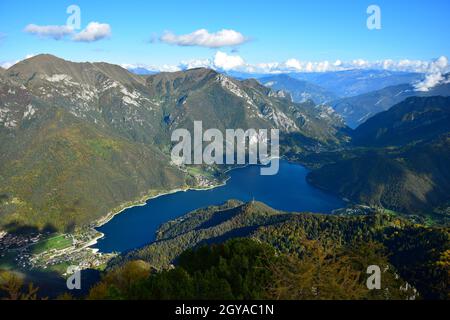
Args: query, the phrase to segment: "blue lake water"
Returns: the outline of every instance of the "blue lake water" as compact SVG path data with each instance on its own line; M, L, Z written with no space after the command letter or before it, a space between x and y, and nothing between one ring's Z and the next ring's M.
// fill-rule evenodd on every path
M249 166L229 171L230 180L223 186L207 190L193 190L165 195L147 201L146 205L127 209L104 225L97 229L106 235L94 246L102 252L121 252L140 247L155 241L155 233L161 224L176 218L196 209L207 206L221 204L230 199L236 199L244 201L249 201L253 199L263 202L272 207L279 210L300 212L304 211L326 213L343 206L343 201L335 196L324 192L308 184L305 179L308 172L303 166L285 161L280 161L280 169L277 175L269 176L260 176L260 166Z

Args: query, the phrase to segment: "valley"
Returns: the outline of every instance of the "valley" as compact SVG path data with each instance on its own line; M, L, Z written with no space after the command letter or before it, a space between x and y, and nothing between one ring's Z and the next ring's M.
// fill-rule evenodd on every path
M218 71L204 68L149 74L135 74L119 66L105 63L75 63L49 55L37 55L0 72L0 251L0 268L30 276L34 272L43 272L34 281L63 281L68 265L77 265L86 272L95 271L112 277L130 264L145 273L156 271L155 279L177 268L184 255L193 255L205 245L240 245L237 237L266 244L294 264L269 266L275 276L284 268L294 267L309 245L324 247L332 240L340 243L334 250L345 259L361 259L367 249L377 259L401 274L391 289L403 298L417 296L417 291L396 292L393 288L412 282L422 297L443 297L446 290L431 288L422 282L428 281L442 285L448 247L448 224L450 220L449 125L450 100L447 82L424 93L416 92L408 81L418 81L420 74L366 71L370 80L359 82L354 79L365 75L361 70L322 74L261 75L258 79L237 79ZM215 128L221 131L231 128L280 131L280 172L274 176L259 176L260 166L218 165L191 165L176 163L171 158L171 133L177 129L185 129L194 137L195 121L201 121L204 129ZM422 272L424 263L440 263L436 278L417 279L406 266L401 251L411 249L395 246L417 232L432 237L440 251L430 254L427 242L412 250L427 251L426 259L415 267ZM392 255L388 258L373 248L352 249L353 243L374 242ZM272 296L264 291L264 295L246 293L248 297ZM362 271L356 268L349 278ZM184 268L190 268L185 259Z

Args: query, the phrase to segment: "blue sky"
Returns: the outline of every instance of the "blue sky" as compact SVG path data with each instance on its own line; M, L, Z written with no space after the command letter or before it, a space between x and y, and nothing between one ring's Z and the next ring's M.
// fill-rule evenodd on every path
M165 65L174 66L183 61L213 60L218 51L225 53L225 58L238 56L231 65L242 65L242 60L247 65L272 62L282 63L291 59L302 61L351 61L357 59L372 61L390 59L428 60L450 55L450 42L448 36L450 29L450 0L418 1L345 0L315 1L289 0L265 1L246 0L232 1L146 1L142 0L112 1L51 1L1 0L0 5L0 62L10 62L19 60L30 54L50 53L72 61L104 61L121 64L139 64L157 66ZM109 25L110 31L107 37L92 41L73 41L70 35L58 40L23 31L30 23L38 26L65 25L67 17L66 8L73 3L81 8L81 29L86 28L91 21ZM166 30L176 35L186 35L200 29L207 29L211 34L224 29L233 30L246 38L246 42L239 45L210 48L201 46L183 46L165 43L159 40ZM370 4L377 4L381 10L381 30L369 30L366 26L367 15L366 10Z

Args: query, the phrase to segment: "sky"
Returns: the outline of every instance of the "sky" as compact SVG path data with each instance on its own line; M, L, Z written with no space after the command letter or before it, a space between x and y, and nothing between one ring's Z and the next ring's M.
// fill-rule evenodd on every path
M296 0L258 1L254 0L174 1L137 0L117 1L84 0L58 1L0 0L0 66L7 67L24 58L41 53L49 53L71 61L104 61L130 67L142 66L151 69L168 71L199 66L210 66L218 69L254 72L309 71L324 71L357 67L425 71L435 68L448 68L450 19L450 0L408 1L396 0L316 0L312 1ZM73 4L80 9L80 29L75 23L67 24L68 15L67 10ZM370 5L376 5L380 11L379 28L368 29L367 20L374 17L374 11L367 12Z

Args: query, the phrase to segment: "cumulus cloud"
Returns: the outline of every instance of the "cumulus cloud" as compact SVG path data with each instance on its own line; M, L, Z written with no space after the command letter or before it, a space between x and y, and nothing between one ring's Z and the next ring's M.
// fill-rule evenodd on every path
M356 59L349 61L335 60L337 61L303 61L296 59L289 59L283 62L260 63L253 65L247 65L246 68L252 72L267 73L311 72L327 72L348 70L355 69L370 69L394 71L412 72L427 73L431 73L430 70L441 70L442 73L447 69L448 71L448 64L444 61L448 58L442 57L435 61L415 60L407 60L409 59L397 60L387 59L383 60L371 61L363 59Z
M174 45L185 46L198 46L212 48L217 48L229 46L236 46L244 43L249 40L241 33L231 29L223 29L215 33L210 33L205 29L200 29L191 33L182 35L177 35L171 32L166 32L160 37L160 41L170 44Z
M447 83L450 81L443 75L449 71L449 67L448 58L444 56L442 56L435 60L431 62L428 66L427 73L424 80L417 82L414 86L416 91L420 91L425 92L429 91L432 88L442 83Z
M75 41L84 42L92 42L107 38L111 36L111 28L109 24L103 23L94 22L90 22L85 29L78 33L73 36L73 40Z
M51 38L55 40L59 40L64 38L65 36L73 34L74 31L73 28L66 25L59 26L57 25L51 25L41 26L33 24L30 24L25 27L24 31L28 33L36 35L43 38Z
M195 59L193 60L183 61L179 64L179 68L182 70L184 70L196 68L211 68L211 60L209 59Z
M245 62L244 59L237 55L229 55L224 52L218 51L215 56L214 59L213 63L216 68L221 69L227 71L233 69L238 69L241 67L245 66Z
M30 24L25 27L24 31L42 38L48 38L56 40L60 40L72 35L72 41L83 42L92 42L107 38L111 36L111 28L109 24L103 23L94 22L90 22L85 29L78 33L76 33L73 27L65 25L57 26L59 25L46 25L42 26L33 24Z
M299 60L295 59L290 59L285 62L285 66L288 68L296 69L298 70L302 68L301 63Z

